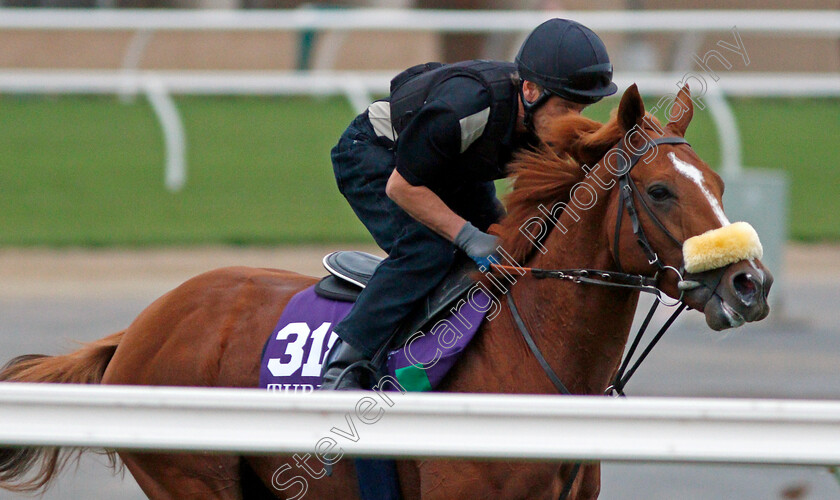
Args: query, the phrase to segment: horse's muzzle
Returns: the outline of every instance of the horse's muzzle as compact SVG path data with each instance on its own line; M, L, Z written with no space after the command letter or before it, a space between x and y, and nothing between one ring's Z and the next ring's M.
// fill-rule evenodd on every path
M769 310L768 295L773 282L772 275L757 258L736 262L725 267L687 276L686 278L702 284L686 293L686 301L690 306L703 312L708 326L714 330L721 330L738 327L748 322L759 321L767 317Z

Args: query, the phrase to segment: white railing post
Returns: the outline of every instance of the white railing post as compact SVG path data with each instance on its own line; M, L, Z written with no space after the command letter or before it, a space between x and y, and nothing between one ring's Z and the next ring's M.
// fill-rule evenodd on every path
M721 173L730 176L734 176L740 173L742 169L742 149L741 140L736 118L722 91L718 87L713 85L704 96L704 102L707 104L717 132L720 149Z
M178 192L184 187L186 180L186 142L184 128L175 104L161 80L152 74L143 78L142 82L145 93L161 125L164 138L166 158L165 177L165 186L171 192Z
M361 113L368 108L372 101L372 99L367 88L358 76L354 78L346 78L344 85L344 92L354 109L356 113Z
M144 52L154 34L153 30L144 29L136 31L129 42L124 54L121 66L125 79L125 83L124 88L120 90L119 95L120 101L126 103L132 101L139 91L138 84L138 76L140 63Z

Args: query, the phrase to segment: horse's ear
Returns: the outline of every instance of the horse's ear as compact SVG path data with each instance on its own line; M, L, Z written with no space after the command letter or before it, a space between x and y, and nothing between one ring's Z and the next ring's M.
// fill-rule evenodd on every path
M667 126L677 134L684 137L687 128L693 116L693 102L690 97L690 90L688 85L683 85L669 111L669 122Z
M644 105L636 84L634 83L623 94L618 110L618 117L619 123L624 131L629 131L638 124L640 124L645 114Z

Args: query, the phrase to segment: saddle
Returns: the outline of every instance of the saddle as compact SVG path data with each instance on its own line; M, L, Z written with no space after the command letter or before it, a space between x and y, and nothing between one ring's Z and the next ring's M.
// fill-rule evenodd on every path
M471 276L475 271L475 267L471 260L464 256L459 256L444 279L414 310L406 319L390 341L389 346L400 345L407 340L409 336L448 310L449 306L459 300L476 282ZM315 287L315 294L328 299L349 302L355 302L362 290L368 283L376 268L383 259L365 252L357 251L337 251L323 257L323 265L330 274L322 279Z

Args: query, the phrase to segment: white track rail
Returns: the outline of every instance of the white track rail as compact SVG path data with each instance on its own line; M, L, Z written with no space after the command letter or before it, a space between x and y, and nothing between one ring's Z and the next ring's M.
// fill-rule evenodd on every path
M350 93L381 94L388 92L389 82L396 72L312 71L273 71L251 72L209 71L138 71L126 72L115 70L30 70L0 69L0 93L95 94L137 93L142 91L148 80L152 79L160 83L172 94L204 95L346 95ZM729 72L715 84L713 90L718 90L729 96L752 97L840 97L840 75L831 73L755 73ZM676 92L684 73L663 72L651 73L634 73L624 72L616 75L615 80L621 90L636 82L642 94L657 95ZM365 95L363 110L370 103Z
M0 71L0 92L59 93L116 93L124 99L143 91L149 99L161 125L166 146L165 182L168 189L178 192L186 183L186 133L169 93L214 94L304 94L309 95L344 94L359 113L368 105L371 93L387 93L387 83L395 72L362 74L326 72L271 73L226 72L167 72L144 73L136 70L145 46L155 31L252 31L256 30L409 31L492 33L525 33L546 19L558 16L576 19L599 33L676 33L692 35L711 32L728 32L735 26L739 33L763 33L782 36L833 37L840 35L840 12L825 10L754 11L742 10L584 11L465 11L445 10L361 9L230 10L34 9L0 8L0 29L13 30L112 31L137 31L124 58L124 68L121 75L105 71ZM840 74L794 75L758 73L739 76L728 73L710 89L710 111L718 128L724 170L734 174L740 170L740 140L736 124L725 99L728 95L763 96L804 96L819 97L840 95ZM674 92L683 75L654 73L631 75L616 75L621 88L635 81L643 92L657 94Z
M0 445L66 446L179 451L205 450L222 452L275 454L313 451L318 440L329 436L347 455L368 456L502 458L507 459L578 459L818 465L840 464L840 402L760 400L687 399L480 395L474 394L389 394L394 405L389 407L378 393L271 394L261 390L49 385L2 383L0 389ZM377 405L368 408L368 417L383 413L377 423L361 423L355 410L364 396ZM356 442L339 435L333 428L357 435Z
M382 9L359 8L338 10L315 9L278 10L147 10L0 9L0 29L124 30L338 30L469 32L526 32L549 18L560 17L575 19L597 32L653 32L728 31L735 25L740 32L778 33L822 37L835 37L840 30L840 12L825 10L756 11L752 10L564 11L543 11L503 10L481 11Z

